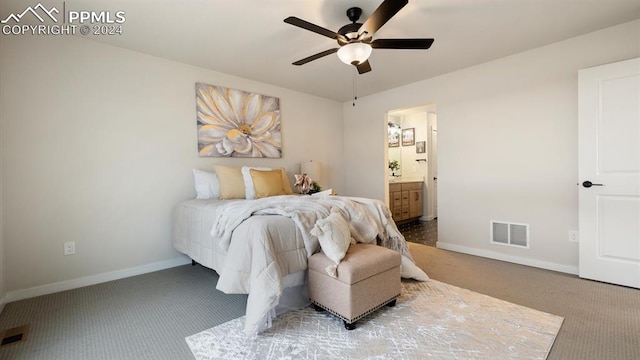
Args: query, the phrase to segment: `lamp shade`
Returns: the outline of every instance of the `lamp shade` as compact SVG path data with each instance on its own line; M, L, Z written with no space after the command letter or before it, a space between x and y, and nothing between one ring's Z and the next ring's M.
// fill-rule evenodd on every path
M359 42L353 42L355 43L350 43L343 46L338 50L337 54L340 60L344 63L350 65L357 65L367 60L370 55L371 55L372 49L370 45L365 43Z
M303 161L301 164L301 174L305 174L309 177L314 181L320 183L321 171L321 165L319 162L311 160L307 160L309 161Z

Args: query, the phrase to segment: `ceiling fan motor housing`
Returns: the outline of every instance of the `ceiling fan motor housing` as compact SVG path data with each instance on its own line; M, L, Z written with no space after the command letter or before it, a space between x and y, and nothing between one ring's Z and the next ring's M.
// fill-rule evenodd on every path
M349 41L350 42L353 40L357 40L358 38L358 31L362 25L361 23L352 23L342 27L338 30L338 34L344 35ZM348 43L349 42L345 42L342 38L338 38L337 40L340 45L344 45Z
M346 13L347 16L352 23L343 26L339 29L337 33L343 35L350 41L346 42L341 38L337 39L338 43L342 46L349 43L354 41L369 42L371 41L371 36L367 36L360 38L359 31L363 24L356 21L360 18L362 13L362 9L358 7L352 7L347 10Z
M350 21L352 21L354 24L359 19L362 13L362 9L358 7L351 7L353 8L349 8L346 12L346 14Z

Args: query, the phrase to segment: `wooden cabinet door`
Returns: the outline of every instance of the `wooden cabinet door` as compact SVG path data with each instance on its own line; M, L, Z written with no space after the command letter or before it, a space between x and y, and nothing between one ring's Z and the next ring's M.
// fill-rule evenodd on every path
M401 207L401 191L391 192L391 208Z
M423 214L423 192L422 188L423 184L420 182L410 182L412 183L393 184L389 184L390 208L392 212L393 219L395 222L421 217Z
M400 221L402 218L402 208L400 207L394 207L392 210L392 216L395 222L396 221Z
M389 184L390 202L390 208L394 221L400 221L402 217L402 207L401 184Z
M409 217L412 218L419 217L423 215L423 190L409 190Z
M405 206L409 204L409 191L402 191L401 194L401 202L402 206Z
M401 210L402 214L400 220L405 220L409 218L410 218L410 213L409 204L410 200L409 195L409 191L404 191L404 189L401 193L401 205L402 203Z

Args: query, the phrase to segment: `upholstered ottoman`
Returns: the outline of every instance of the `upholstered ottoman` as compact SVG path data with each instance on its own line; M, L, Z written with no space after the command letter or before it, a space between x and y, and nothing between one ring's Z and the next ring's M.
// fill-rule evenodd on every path
M337 277L330 276L325 269L336 264L322 253L316 253L309 258L308 265L308 284L310 300L318 310L326 310L342 319L348 331L354 329L356 321L386 305L393 306L401 290L401 277L400 273L401 257L399 253L377 245L359 243L350 246L344 258L337 268Z

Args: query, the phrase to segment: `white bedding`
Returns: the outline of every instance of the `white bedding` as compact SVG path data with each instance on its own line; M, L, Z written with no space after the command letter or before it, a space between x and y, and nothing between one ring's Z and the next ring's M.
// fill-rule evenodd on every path
M218 271L223 263L227 251L221 251L218 246L214 245L210 236L210 232L215 218L215 208L228 201L220 200L213 200L193 199L184 201L178 204L174 210L173 219L172 240L174 248L202 265Z
M257 233L263 240L267 236L271 237L278 260L284 274L292 274L300 270L306 270L307 258L303 243L291 219L277 216L267 216L257 217L240 225L233 236L233 246L220 247L219 240L211 237L211 232L216 216L216 210L219 206L233 202L243 202L246 200L208 200L193 199L180 202L174 210L173 231L172 239L174 248L202 265L214 270L222 277L225 268L231 270L241 258L245 258L249 253L248 244L255 244L255 238L253 243L247 243L242 239L249 239L252 231ZM229 293L248 293L249 286L245 283L225 286L224 290L218 285L219 290ZM304 282L297 280L301 276L286 280L289 287L299 285ZM230 251L234 260L226 264L225 260Z
M342 209L350 224L352 235L360 242L375 243L377 238L381 245L394 249L403 255L402 276L425 280L429 278L411 260L404 238L398 231L387 207L378 200L358 198L333 197L321 199L297 196L279 196L265 199L232 201L208 200L190 200L179 204L174 215L173 241L175 248L201 264L217 271L220 276L217 288L226 293L248 293L245 331L247 335L253 335L265 329L274 314L273 310L286 286L302 285L306 278L299 275L307 269L307 257L318 251L318 240L308 232L318 218L328 216L332 207Z
M193 199L180 202L174 210L172 239L174 248L200 264L216 271L219 275L217 289L229 294L234 293L249 294L247 305L247 315L254 333L267 328L271 319L275 314L302 307L309 303L306 288L307 255L301 235L291 219L283 216L255 216L241 223L234 231L228 247L220 247L220 239L211 237L211 230L216 218L216 211L220 206L233 202L243 202L247 200L211 200Z

